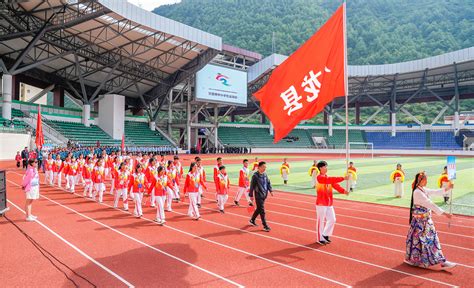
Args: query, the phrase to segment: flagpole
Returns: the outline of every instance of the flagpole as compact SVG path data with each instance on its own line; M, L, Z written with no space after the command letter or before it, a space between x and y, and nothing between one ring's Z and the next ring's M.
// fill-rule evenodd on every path
M345 78L344 76L345 92L345 125L346 147L346 175L349 176L348 168L349 166L349 135L348 124L349 126L348 119L348 96L349 92L348 85L347 52L347 38L346 15L346 1L344 0L343 5L343 24L344 46L344 70ZM347 179L346 184L346 190L349 191L349 182Z

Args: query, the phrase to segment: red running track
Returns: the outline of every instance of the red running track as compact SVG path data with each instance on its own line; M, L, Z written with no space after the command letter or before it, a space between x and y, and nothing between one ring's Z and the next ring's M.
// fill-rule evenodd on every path
M248 217L246 207L231 207L232 193L224 215L217 212L211 185L203 200L202 219L196 222L187 217L187 203L173 204L174 212L167 213L167 224L161 228L153 222L156 210L148 207L144 209L144 217L140 219L132 217L129 212L112 208L112 196L107 194L102 204L83 198L81 185L76 186L76 196L56 187L41 186L41 199L34 204L34 214L39 216L39 223L25 222L23 213L24 193L19 187L23 171L11 169L7 175L8 198L11 209L6 215L36 243L56 258L53 262L57 268L16 228L4 218L0 218L0 252L2 256L0 280L3 286L74 286L73 281L80 286L192 286L284 286L288 287L301 286L411 286L432 287L455 286L468 287L473 280L474 257L474 217L455 216L449 228L445 218L434 217L446 258L461 264L448 273L437 268L429 269L414 268L403 264L405 235L407 231L407 209L356 202L336 200L337 222L332 244L322 247L315 244L315 213L314 196L279 192L267 200L266 210L272 230L269 234L247 225Z

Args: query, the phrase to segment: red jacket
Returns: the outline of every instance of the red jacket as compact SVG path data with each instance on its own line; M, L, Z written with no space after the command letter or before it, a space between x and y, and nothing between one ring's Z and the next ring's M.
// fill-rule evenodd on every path
M148 189L148 193L151 193L154 189L154 195L157 196L166 196L167 186L171 189L173 188L172 184L172 180L170 178L167 174L163 174L165 175L160 176L157 178L153 178Z
M170 179L171 183L170 185L174 185L175 184L179 186L179 181L180 175L178 169L175 167L172 168L174 169L169 169L167 170L167 174Z
M54 164L54 160L52 159L50 160L46 160L44 164L45 171L55 171L53 170Z
M344 181L344 177L329 177L326 175L318 175L317 178L318 183L316 187L317 195L316 205L321 206L333 206L333 187L337 191L342 194L346 194L347 193L345 189L341 187L338 183Z
M92 180L94 184L104 183L105 173L105 167L100 167L97 166L93 169L92 174Z
M240 171L239 176L239 187L243 187L248 188L250 184L249 179L250 175L250 171L249 168L247 168L243 167Z
M89 180L93 179L92 178L92 173L94 169L94 168L93 164L86 164L83 169L82 174L84 179Z
M70 175L68 174L69 172L69 166L71 162L64 161L63 164L62 170L63 174Z
M15 156L15 160L18 162L22 161L21 154L20 156L19 154Z
M72 162L68 167L67 171L67 175L70 176L76 176L78 174L79 164L76 162Z
M215 183L217 184L218 182L218 178L217 180L219 172L219 167L216 165L214 168L214 178L213 178Z
M354 167L348 167L348 171L349 170L356 172L357 172L357 169Z
M221 195L225 195L228 194L230 185L230 182L227 174L223 174L219 173L217 176L218 182L217 190L217 194Z
M128 188L130 176L130 173L127 171L124 172L120 171L116 171L114 172L115 174L114 179L115 179L114 183L115 189L124 189Z
M184 192L185 194L189 192L191 193L194 192L199 192L199 187L201 186L207 189L203 180L202 182L202 175L199 173L193 174L189 172L186 177L184 188Z
M61 161L63 160L54 160L53 171L53 172L58 173L60 173L62 170L64 166L63 162Z
M157 167L148 166L146 170L145 171L145 175L147 179L148 182L150 182L154 179L152 178L156 178L158 174L157 169Z
M129 183L128 187L131 193L141 193L145 192L148 185L148 183L146 175L142 172L140 173L134 173L130 176Z

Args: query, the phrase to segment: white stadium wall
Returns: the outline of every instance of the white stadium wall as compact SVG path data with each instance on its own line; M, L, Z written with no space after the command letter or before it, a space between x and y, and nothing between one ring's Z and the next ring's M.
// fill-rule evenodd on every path
M110 94L104 96L99 102L99 117L98 126L113 138L113 139L118 140L122 139L122 136L124 132L125 110L125 97L120 95Z
M27 134L5 133L0 133L0 160L9 160L14 161L15 156L17 151L22 151L26 147L30 148L31 135Z

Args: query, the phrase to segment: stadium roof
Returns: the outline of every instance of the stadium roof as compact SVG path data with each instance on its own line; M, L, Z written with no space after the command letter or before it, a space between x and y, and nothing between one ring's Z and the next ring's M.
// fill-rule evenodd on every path
M454 93L453 87L457 81L461 98L474 98L474 47L464 49L423 59L392 64L376 65L348 65L349 83L349 96L354 97L359 97L359 101L362 106L370 106L377 102L377 104L385 103L390 97L391 92L396 88L398 95L396 100L405 101L411 97L413 92L425 87L432 90L430 98L448 100ZM267 57L249 68L248 75L249 91L253 93L262 87L271 75L272 70L286 60L288 56L274 54ZM418 101L427 101L427 98L419 98L422 93L418 93ZM343 102L343 98L337 98L335 102L339 104Z
M98 95L106 93L123 95L134 98L128 104L144 105L167 93L170 88L201 68L213 58L222 48L222 38L149 12L123 0L74 1L68 0L37 0L17 3L2 3L0 8L0 53L5 64L6 72L14 75L21 73L46 82L60 84L85 102L97 101Z

